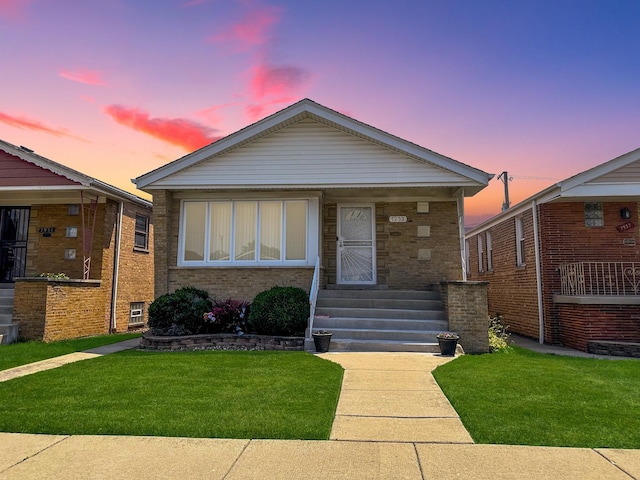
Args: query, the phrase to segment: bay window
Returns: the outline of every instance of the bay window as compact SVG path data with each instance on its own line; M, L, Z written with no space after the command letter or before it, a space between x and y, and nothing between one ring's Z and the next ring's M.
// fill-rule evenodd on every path
M294 199L290 200L265 200L183 201L180 240L179 265L194 265L228 266L255 265L306 265L316 260L312 257L317 254L308 247L317 249L317 233L318 201L313 199Z

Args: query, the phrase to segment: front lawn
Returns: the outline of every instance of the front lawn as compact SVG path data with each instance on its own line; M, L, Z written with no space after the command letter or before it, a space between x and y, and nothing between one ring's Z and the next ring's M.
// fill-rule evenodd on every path
M124 333L83 338L47 343L36 341L32 341L0 346L0 370L7 369L50 358L76 352L111 344L134 338L141 336L141 333Z
M303 352L264 352L214 351L167 353L124 351L0 383L0 411L8 413L0 416L0 431L29 433L141 435L234 438L328 439L340 391L343 371L339 365Z
M512 350L477 356L465 355L434 370L434 376L456 410L476 443L640 449L640 360L603 360L539 354L513 346Z

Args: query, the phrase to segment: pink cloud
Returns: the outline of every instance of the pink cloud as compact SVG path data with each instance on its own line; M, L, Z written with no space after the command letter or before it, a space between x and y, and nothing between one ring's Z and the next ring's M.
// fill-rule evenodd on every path
M309 77L308 72L301 68L293 66L273 66L261 64L252 68L252 78L250 86L253 97L257 99L262 99L268 96L284 96L289 95L294 91L303 86L307 81Z
M23 117L19 117L0 112L0 122L4 123L17 128L31 130L51 134L57 136L63 136L76 138L66 130L50 127L36 120Z
M224 109L238 105L238 102L232 102L223 104L211 106L211 107L196 112L196 115L206 120L211 124L217 124L221 122L223 118L219 112Z
M23 16L25 8L30 2L32 0L0 0L0 17L3 17L14 20L21 18Z
M214 42L233 42L238 50L246 50L254 46L258 46L267 43L270 27L280 19L281 13L281 9L274 7L265 7L251 12L239 22L231 26L222 32L211 37L210 40Z
M74 71L62 70L57 74L61 77L75 82L87 84L97 86L105 86L106 84L102 78L100 72L91 70L82 70Z
M214 130L208 127L186 119L151 118L147 112L134 108L129 108L118 105L109 105L103 110L118 123L137 131L145 133L161 140L184 148L189 151L198 149L221 138L221 136L212 136Z

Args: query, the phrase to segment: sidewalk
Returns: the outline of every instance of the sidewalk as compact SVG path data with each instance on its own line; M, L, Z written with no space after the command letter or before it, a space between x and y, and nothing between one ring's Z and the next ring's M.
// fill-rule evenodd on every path
M0 371L0 382L2 382L34 373L59 367L66 364L97 357L104 355L134 348L139 345L140 339L136 338L124 341L79 352L72 353L20 366L5 370Z
M0 480L63 479L148 479L167 478L236 480L241 479L437 479L515 479L640 480L640 450L626 450L484 445L474 445L466 429L431 375L432 369L452 358L428 354L374 353L326 353L318 356L341 364L346 370L330 441L210 439L119 436L79 436L0 433ZM94 355L108 353L101 348L88 353Z

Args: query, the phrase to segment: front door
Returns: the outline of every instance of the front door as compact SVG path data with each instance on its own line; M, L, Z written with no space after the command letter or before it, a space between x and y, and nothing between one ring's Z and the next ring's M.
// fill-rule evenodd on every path
M12 208L4 207L0 207L0 283L13 282L15 277L23 277L25 273L27 246L27 240L30 209L27 207L16 207Z
M375 205L338 205L337 243L337 284L353 284L376 285L375 236Z

